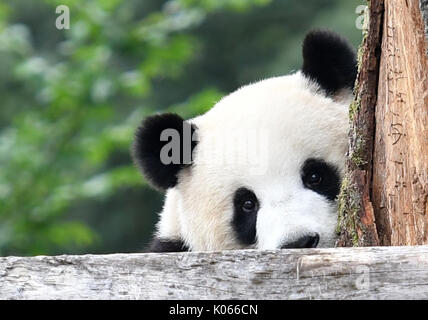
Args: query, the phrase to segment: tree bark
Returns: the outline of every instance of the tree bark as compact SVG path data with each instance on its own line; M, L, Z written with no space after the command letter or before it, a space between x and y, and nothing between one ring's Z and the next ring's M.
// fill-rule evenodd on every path
M425 26L425 35L427 42L428 40L428 0L419 0L420 4L420 8L424 22ZM428 55L428 45L426 48L426 52Z
M355 89L355 99L349 110L351 126L349 140L348 159L346 165L347 171L344 179L339 197L339 217L338 226L340 234L337 244L339 246L375 246L379 244L370 192L370 186L372 179L372 163L375 123L375 110L379 73L384 6L383 0L371 0L370 5L370 15L369 27L358 53L358 63L359 71Z
M370 20L369 29L360 50L360 70L356 86L356 98L350 109L351 123L350 142L348 154L347 171L339 198L339 234L338 246L409 245L428 244L428 211L427 207L428 189L428 132L427 128L428 88L428 73L427 44L425 36L425 27L421 12L424 5L417 0L373 0L370 4Z
M10 257L0 258L0 299L341 299L428 299L428 246L405 247L347 248L281 250L271 251L245 250L216 252L162 253L66 256Z

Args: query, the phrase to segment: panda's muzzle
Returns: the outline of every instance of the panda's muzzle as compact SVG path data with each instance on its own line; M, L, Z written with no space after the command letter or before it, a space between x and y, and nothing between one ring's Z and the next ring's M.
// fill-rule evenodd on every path
M318 245L319 241L319 235L320 234L316 233L311 235L306 235L297 239L298 240L288 243L287 243L281 246L281 249L303 248L314 248Z

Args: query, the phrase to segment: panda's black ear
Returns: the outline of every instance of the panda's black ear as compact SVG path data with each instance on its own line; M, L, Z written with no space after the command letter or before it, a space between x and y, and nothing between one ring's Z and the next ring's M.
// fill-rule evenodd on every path
M190 165L192 160L192 152L197 143L193 140L196 127L183 119L176 114L170 113L166 113L147 117L136 131L132 151L132 156L134 161L140 169L148 181L156 188L163 190L173 187L177 184L178 174L182 169Z
M357 73L357 66L356 55L354 50L347 40L335 33L327 30L314 30L307 34L303 43L303 65L302 70L303 74L318 83L325 93L330 96L345 88L353 89Z

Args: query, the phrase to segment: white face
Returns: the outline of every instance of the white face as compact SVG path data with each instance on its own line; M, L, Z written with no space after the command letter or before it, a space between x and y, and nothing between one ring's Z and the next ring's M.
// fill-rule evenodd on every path
M287 247L327 247L334 246L337 214L336 196L340 178L343 172L347 145L348 121L347 107L350 99L350 93L345 99L342 91L340 101L335 101L321 93L315 85L298 72L291 75L265 80L242 88L222 99L206 114L189 121L198 127L198 143L194 153L193 166L180 171L179 184L167 192L167 198L158 228L157 236L167 238L181 238L191 250L215 250L245 248L272 249Z

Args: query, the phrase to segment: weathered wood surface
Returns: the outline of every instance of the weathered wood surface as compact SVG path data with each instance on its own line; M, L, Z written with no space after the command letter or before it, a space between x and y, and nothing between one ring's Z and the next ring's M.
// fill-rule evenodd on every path
M426 45L424 27L418 0L396 1L386 0L384 18L378 92L375 118L377 118L374 143L373 165L372 200L380 245L415 245L428 244L428 83L428 58L426 54Z
M5 299L428 299L428 245L414 247L390 247L311 249L267 251L248 250L205 253L125 254L68 256L6 257L0 259L0 298Z

